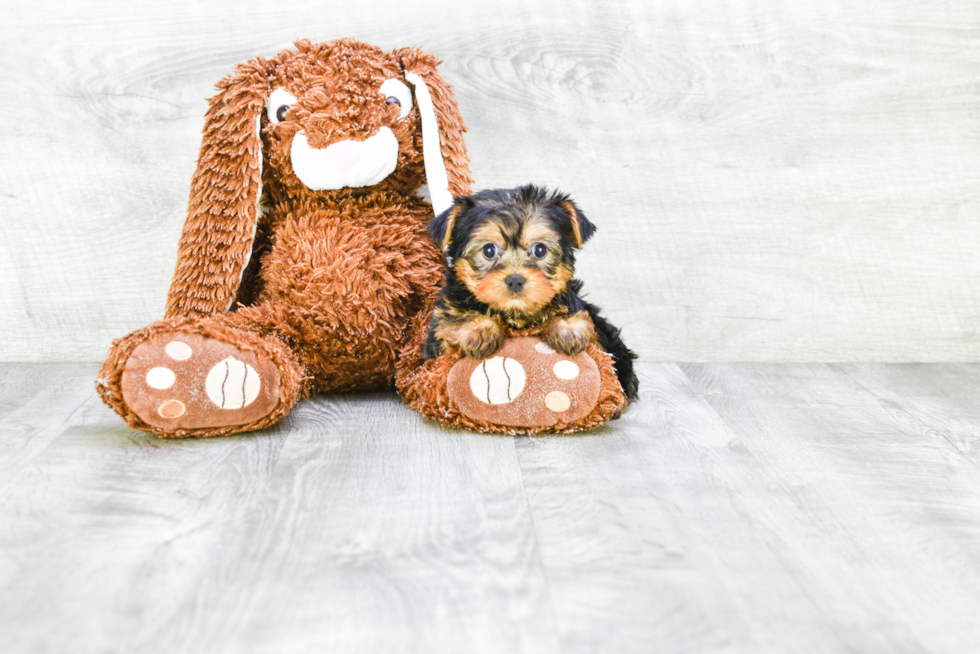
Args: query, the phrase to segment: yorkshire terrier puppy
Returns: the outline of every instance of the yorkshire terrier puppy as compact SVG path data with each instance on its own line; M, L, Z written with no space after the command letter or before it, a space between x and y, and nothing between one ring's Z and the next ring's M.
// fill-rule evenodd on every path
M573 278L575 254L597 229L566 195L529 185L513 189L484 191L456 199L453 206L430 222L429 233L441 247L448 261L447 281L438 298L422 354L427 360L453 348L478 360L491 356L504 344L505 328L520 329L539 326L548 346L569 356L580 353L594 340L614 358L614 368L628 400L637 398L638 382L632 366L636 356L622 341L619 329L607 322L596 307L580 298L582 283Z

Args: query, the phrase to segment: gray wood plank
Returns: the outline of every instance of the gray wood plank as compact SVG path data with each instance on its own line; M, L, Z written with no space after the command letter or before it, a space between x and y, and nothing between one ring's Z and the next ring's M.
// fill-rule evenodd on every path
M22 456L11 457L19 471L4 484L0 515L0 561L0 612L4 615L0 636L0 650L12 652L196 650L192 643L183 642L183 622L193 618L210 584L209 571L221 560L225 543L242 536L238 523L264 487L285 435L278 429L259 435L203 441L166 441L130 430L95 397L69 417L63 414L58 434L44 451L22 466ZM61 413L58 405L48 408L49 413Z
M0 646L2 652L191 651L226 652L556 652L554 624L512 440L442 430L426 424L391 394L317 398L303 403L283 425L251 435L216 439L167 441L129 430L93 396L75 411L70 404L24 405L20 421L52 426L44 450L1 449L0 464L11 475L0 478ZM75 366L76 374L90 388L93 366ZM0 366L7 377L30 373L26 366Z
M0 540L0 651L431 652L828 652L974 652L979 648L980 474L967 437L980 428L978 366L641 364L642 398L621 419L589 435L516 439L446 430L424 422L392 394L320 396L303 403L281 426L248 436L171 442L129 430L91 394L94 365L0 365Z
M724 555L698 543L718 544L711 532L724 529L737 519L706 477L714 467L701 448L724 450L735 437L689 386L675 364L644 364L639 367L642 397L621 419L594 433L573 438L523 438L516 442L557 618L563 652L631 652L718 651L750 638L751 615L741 613L738 600L719 586L717 557Z
M980 627L975 619L977 608L976 580L980 569L980 473L947 442L933 437L908 418L908 412L880 402L876 396L830 366L813 364L802 366L756 365L682 365L700 392L758 459L762 469L752 471L786 493L786 510L766 517L766 526L785 547L803 592L814 595L823 623L856 651L975 651L980 645Z
M924 364L884 365L866 364L838 364L837 366L895 410L905 412L929 434L947 440L980 469L980 366L967 364L928 365Z
M980 645L976 583L980 565L980 474L946 442L911 428L904 414L895 416L849 377L825 366L692 365L640 365L644 398L604 433L577 439L521 439L518 448L565 652L626 651L970 652Z
M535 182L559 186L573 195L600 229L579 260L591 297L623 326L629 342L648 360L879 361L976 361L979 357L980 261L978 137L976 71L980 65L980 5L973 0L942 0L889 3L760 0L570 3L552 0L463 3L438 0L333 4L293 0L242 7L234 1L107 0L100 2L8 2L0 29L6 125L0 139L0 308L4 321L0 360L100 361L113 338L160 318L174 260L207 97L237 61L274 53L299 35L320 41L350 35L387 47L422 44L441 57L470 129L468 142L478 189Z
M216 573L213 607L193 629L190 642L205 643L210 651L235 651L446 652L557 652L552 612L512 439L445 430L426 424L391 395L323 397L299 407L292 424L305 426L292 432L263 498L248 518L248 537Z
M94 382L97 365L61 364L0 364L0 493L14 482L17 471L29 465L31 460L40 453L63 432L77 410L96 397Z

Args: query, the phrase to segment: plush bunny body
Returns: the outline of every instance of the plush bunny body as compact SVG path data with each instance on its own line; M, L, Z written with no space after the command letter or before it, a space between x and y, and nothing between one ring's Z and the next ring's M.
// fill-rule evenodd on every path
M207 319L237 326L287 346L303 373L302 395L316 392L374 390L393 387L399 351L408 337L416 315L431 308L433 290L442 281L443 262L436 247L426 241L425 226L433 212L430 204L416 197L402 197L397 204L382 202L372 193L357 199L316 207L304 206L275 210L268 216L272 235L256 278L253 302L232 312L218 314Z
M211 99L165 319L115 342L97 383L103 399L133 427L165 436L208 436L257 429L283 418L298 399L315 392L393 388L401 349L424 325L445 270L441 255L425 232L438 204L469 191L470 180L461 119L450 88L436 72L437 59L413 47L389 53L351 39L316 45L304 42L272 59L254 58L218 84L218 95ZM420 188L427 185L433 202L420 198Z

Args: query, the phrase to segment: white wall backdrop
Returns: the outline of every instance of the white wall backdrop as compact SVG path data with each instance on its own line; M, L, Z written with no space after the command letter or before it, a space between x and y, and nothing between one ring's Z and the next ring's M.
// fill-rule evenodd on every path
M534 182L560 186L572 194L600 229L583 253L579 270L593 299L623 326L628 341L646 360L980 360L980 4L973 0L894 2L739 0L712 2L673 0L493 2L276 2L104 0L104 2L7 2L0 25L0 327L0 360L101 360L111 340L162 316L208 95L234 64L258 54L272 55L300 36L320 41L350 35L388 48L421 44L444 59L443 74L454 84L465 118L477 189Z

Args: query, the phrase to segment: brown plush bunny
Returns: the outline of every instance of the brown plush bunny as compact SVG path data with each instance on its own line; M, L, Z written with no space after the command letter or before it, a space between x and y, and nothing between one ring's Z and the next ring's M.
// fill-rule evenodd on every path
M452 203L452 196L468 194L471 182L463 136L464 126L449 85L436 72L437 59L415 47L386 52L374 46L347 39L315 45L305 41L271 59L254 58L217 85L218 94L211 99L165 319L116 340L96 385L104 401L133 427L163 436L208 436L255 430L284 418L298 399L317 392L392 388L402 348L422 332L446 268L438 250L426 234L426 223ZM420 187L427 185L431 203L420 196Z
M559 362L555 353L536 349L537 338L514 338L504 344L501 370L450 354L423 362L422 342L447 265L425 229L430 221L471 190L462 119L450 88L435 71L438 60L414 47L387 53L374 46L346 39L318 45L305 41L271 59L253 58L219 83L210 104L165 319L115 341L96 384L101 397L133 427L167 437L224 435L266 427L286 416L298 399L317 392L398 388L407 402L430 419L486 431L571 432L602 424L626 403L608 356L593 346L573 361ZM527 373L528 389L506 407L495 404L502 370L508 399L515 390L508 375L517 366ZM554 372L572 365L582 373L566 380ZM486 378L483 396L471 380ZM535 336L534 330L510 333L510 337ZM424 186L431 200L419 197Z

